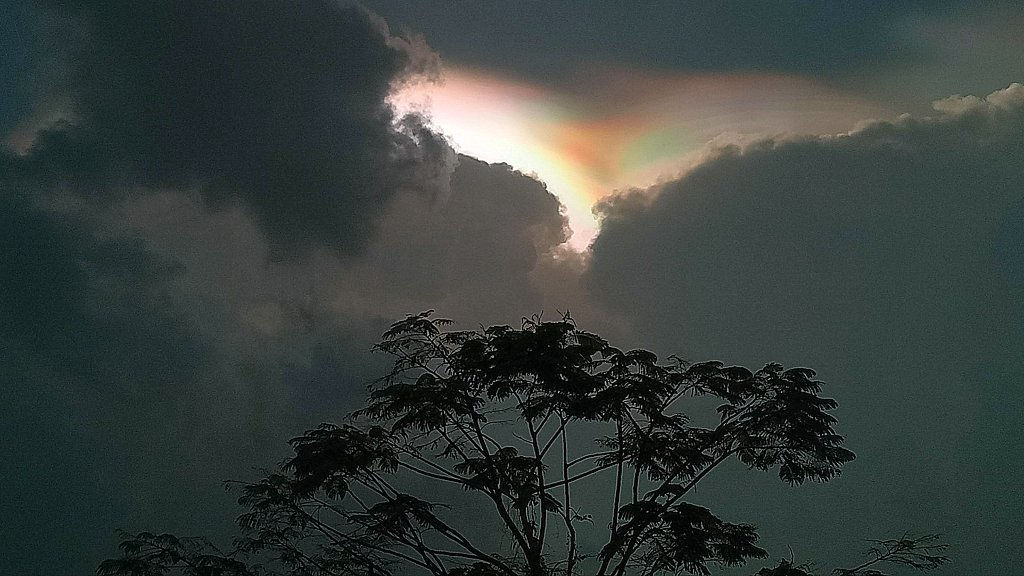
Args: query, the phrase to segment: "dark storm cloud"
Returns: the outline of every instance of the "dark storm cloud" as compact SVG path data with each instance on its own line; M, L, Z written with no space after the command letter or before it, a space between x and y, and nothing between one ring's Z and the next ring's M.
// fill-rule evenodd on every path
M240 203L253 213L277 249L286 251L324 244L348 254L356 251L372 231L374 221L397 191L435 173L444 147L412 118L398 123L385 100L391 87L415 74L431 73L434 64L430 54L406 39L390 36L383 24L357 8L324 0L303 2L219 2L199 0L180 2L85 2L53 0L48 17L68 30L68 71L53 84L70 101L71 122L47 130L38 137L33 155L85 196L135 193L140 188L197 188L212 206Z
M337 420L356 406L365 384L385 370L384 360L368 349L390 322L409 312L435 307L465 322L511 322L540 309L542 295L530 276L566 236L558 201L540 183L508 168L459 157L457 169L428 185L450 191L436 199L415 189L399 192L360 254L341 257L329 250L315 250L302 259L270 259L274 247L252 213L239 206L210 212L199 197L184 191L164 190L96 202L59 192L58 180L30 156L4 156L0 237L0 361L0 399L11 414L2 421L2 474L9 479L2 500L12 510L0 533L14 552L0 557L0 572L39 575L86 573L114 549L116 528L202 533L226 542L236 508L219 487L224 478L250 478L254 467L274 465L291 434L326 420Z
M393 300L388 313L403 315L413 309L434 308L473 322L515 321L524 313L539 312L542 306L541 293L531 280L531 272L567 239L567 221L560 211L561 205L542 183L503 164L490 164L465 156L458 156L458 165L451 177L449 194L438 202L411 195L405 196L382 223L380 238L367 253L361 278L368 293L384 295Z
M588 73L586 64L717 72L777 72L832 77L859 72L865 68L919 63L935 56L903 32L902 27L921 18L961 15L964 11L985 9L996 2L871 2L867 1L695 2L476 2L366 0L366 5L386 17L395 26L406 26L424 32L447 62L534 76L558 83Z
M81 549L109 541L109 530L97 531L95 523L112 521L110 501L120 497L132 502L140 496L134 462L122 460L125 447L149 436L152 450L165 450L169 458L181 458L180 447L162 440L176 435L166 430L168 412L210 360L205 341L192 335L187 320L174 304L173 287L183 270L177 263L155 255L139 240L107 235L90 219L75 212L40 209L35 193L49 184L36 178L21 159L0 155L0 308L0 420L4 521L0 523L0 537L5 543L0 572L61 574ZM41 558L35 547L49 548Z
M221 479L249 477L252 467L273 465L289 433L343 414L372 372L365 351L384 324L360 309L348 317L334 314L309 291L320 271L302 260L326 262L341 275L339 257L354 258L376 234L374 225L398 195L432 196L445 189L451 155L447 145L412 118L396 119L384 99L392 85L433 70L433 56L422 44L389 35L381 22L361 10L314 2L52 3L47 10L19 5L13 14L18 49L3 58L5 100L0 125L15 151L0 156L0 425L0 473L3 477L0 572L43 576L90 573L116 542L115 529L153 528L224 535L235 509L219 488ZM146 226L133 226L131 210L176 198ZM267 261L302 251L303 258Z
M1001 537L1024 512L1019 499L1009 498L1002 483L1024 464L1011 439L1021 428L1024 335L1021 304L1024 300L1024 87L1015 84L984 99L955 97L936 103L936 116L867 124L848 135L762 142L741 150L730 147L673 183L607 200L586 281L598 301L632 319L641 340L695 360L711 357L751 364L773 360L816 367L840 401L842 430L860 456L839 482L811 495L773 489L762 507L730 496L747 480L740 475L708 493L765 515L758 520L765 533L787 534L789 544L803 543L817 560L828 562L821 551L879 533L910 529L945 531L956 545L957 565L991 573L1013 573L1023 558L1004 547ZM827 537L818 523L799 520L821 515L829 509Z

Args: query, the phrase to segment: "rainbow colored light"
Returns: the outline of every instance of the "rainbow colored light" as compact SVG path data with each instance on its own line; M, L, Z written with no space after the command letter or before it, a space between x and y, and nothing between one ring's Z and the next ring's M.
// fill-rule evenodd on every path
M570 90L521 82L478 71L459 68L445 68L442 82L411 84L396 92L391 99L400 112L415 110L426 113L434 127L451 139L456 150L489 162L503 162L541 179L563 204L573 232L569 246L584 250L599 228L591 207L600 198L622 188L644 187L677 175L695 162L709 143L743 141L757 136L846 132L859 120L891 115L890 110L803 78L760 74L730 75L689 75L611 71L596 73Z

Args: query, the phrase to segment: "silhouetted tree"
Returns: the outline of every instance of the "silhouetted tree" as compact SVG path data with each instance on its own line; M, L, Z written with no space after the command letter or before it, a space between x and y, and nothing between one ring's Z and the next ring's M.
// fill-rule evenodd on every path
M100 575L151 575L177 573L199 576L262 574L379 576L394 575L502 576L708 574L714 565L735 565L766 556L753 525L730 523L686 499L710 473L732 457L757 470L775 469L784 482L830 481L853 456L833 428L835 401L819 396L821 385L811 370L770 364L756 371L715 362L689 364L673 357L664 363L647 350L618 350L596 335L579 330L568 316L560 321L525 320L520 330L502 326L469 331L454 330L428 312L395 323L375 348L394 357L393 370L372 386L368 404L343 425L324 424L290 441L295 453L276 473L241 487L240 503L249 510L238 519L245 535L227 555L203 541L145 533L124 538L121 557L101 564ZM926 569L945 561L931 540L878 541L874 561L836 574L868 576L878 564L892 561ZM601 482L609 494L606 542L592 550L581 549L577 528L593 519L581 509L579 491ZM694 395L718 398L716 423L709 427L696 426L683 411ZM464 515L489 516L505 535L503 547L465 529ZM784 560L777 568L760 570L760 576L803 576L804 569ZM438 501L444 484L468 494L457 502ZM593 433L596 440L582 447L570 438Z

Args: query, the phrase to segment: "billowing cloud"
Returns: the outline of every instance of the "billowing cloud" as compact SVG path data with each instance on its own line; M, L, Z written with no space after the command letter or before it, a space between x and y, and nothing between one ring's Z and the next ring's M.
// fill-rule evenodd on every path
M435 57L419 39L392 36L380 20L357 8L313 0L308 2L217 3L53 2L46 11L21 7L26 22L46 26L31 62L60 62L60 66L34 72L33 100L2 120L9 147L0 158L0 400L7 415L0 424L0 474L9 479L2 500L12 510L0 530L11 553L0 555L0 572L25 574L86 573L114 549L117 528L209 533L214 539L230 532L235 508L218 486L223 479L252 477L254 467L274 466L290 434L353 410L365 384L383 370L384 359L369 354L372 341L397 317L431 307L473 311L472 320L517 321L521 313L538 310L541 297L529 274L567 234L559 203L540 182L504 167L460 157L414 117L397 118L385 98L394 86L432 73Z
M325 1L227 3L62 2L19 4L13 14L22 39L13 61L19 82L1 122L9 148L0 159L0 360L3 450L4 502L14 511L0 529L12 552L0 558L0 572L45 574L88 572L114 541L113 529L159 524L178 531L228 526L233 506L216 488L221 479L245 476L252 466L273 464L282 438L347 403L367 372L348 366L342 376L337 355L358 332L360 352L368 348L366 334L319 318L323 311L297 297L279 303L268 297L288 283L266 263L273 258L296 267L322 253L352 259L376 233L375 223L400 193L432 197L443 190L451 156L446 144L411 117L396 118L385 98L393 86L433 70L433 55L419 41L392 36L381 21L359 9ZM175 212L138 227L131 218L136 211L161 204ZM302 402L303 382L329 382L334 394Z
M227 538L235 508L218 486L224 478L250 478L254 467L274 465L291 434L324 420L337 420L356 407L367 383L384 372L386 361L368 349L390 322L412 311L435 308L469 322L517 322L522 314L540 311L543 295L532 276L566 238L565 223L558 201L539 182L508 168L462 157L440 185L448 194L434 198L413 189L398 194L359 254L341 256L331 249L311 250L304 258L276 259L270 233L242 205L211 212L200 197L185 191L166 190L97 202L55 192L50 177L39 173L33 158L5 155L0 236L0 318L0 400L13 416L3 420L3 474L10 478L4 497L17 512L0 527L0 536L19 552L2 557L0 570L41 575L65 571L86 572L114 549L116 528L172 530Z
M385 100L391 88L417 74L430 74L435 62L419 43L390 35L384 24L357 8L325 0L290 3L272 1L224 3L201 0L174 3L50 1L47 23L67 29L66 72L51 83L68 107L65 120L38 133L30 154L71 188L90 197L168 188L198 190L211 206L240 204L253 214L279 252L286 253L324 244L344 253L353 253L372 232L374 222L401 188L423 188L422 181L442 168L446 146L413 118L398 120Z
M380 238L362 262L359 293L385 295L391 300L386 311L392 316L423 307L454 311L474 322L484 322L490 319L516 320L521 314L541 311L541 292L531 282L530 273L568 238L566 222L557 199L539 182L502 164L489 164L461 155L451 179L450 194L441 201L429 202L421 196L406 195L382 223Z
M594 247L585 282L599 302L631 319L640 340L696 360L712 357L751 365L772 360L816 367L840 402L842 430L859 456L840 481L810 495L754 485L771 495L758 498L763 532L781 534L827 565L822 552L869 535L910 529L945 531L954 542L959 566L985 566L993 572L1013 572L1018 562L993 535L1007 529L1024 511L1017 500L1007 499L1002 474L1023 464L1009 439L1020 429L1021 381L1024 376L1022 314L1024 254L1024 86L1014 84L985 98L954 97L936 103L936 115L868 123L845 135L760 141L745 148L728 147L675 182L610 198L602 205L603 225ZM735 496L743 475L708 491L739 508L753 507L749 498ZM828 511L830 529L824 534L812 519Z

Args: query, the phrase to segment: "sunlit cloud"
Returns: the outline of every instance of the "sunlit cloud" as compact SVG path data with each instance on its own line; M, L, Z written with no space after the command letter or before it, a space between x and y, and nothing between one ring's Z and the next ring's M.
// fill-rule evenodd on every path
M611 70L593 74L584 85L561 89L459 68L446 68L441 82L408 85L391 98L399 112L419 111L427 115L435 127L449 137L457 150L490 162L504 162L523 172L537 175L564 204L573 234L569 245L582 250L592 241L599 227L591 208L598 199L618 189L647 186L685 171L707 146L764 136L845 132L861 119L891 116L892 110L801 77L765 74L691 75Z

